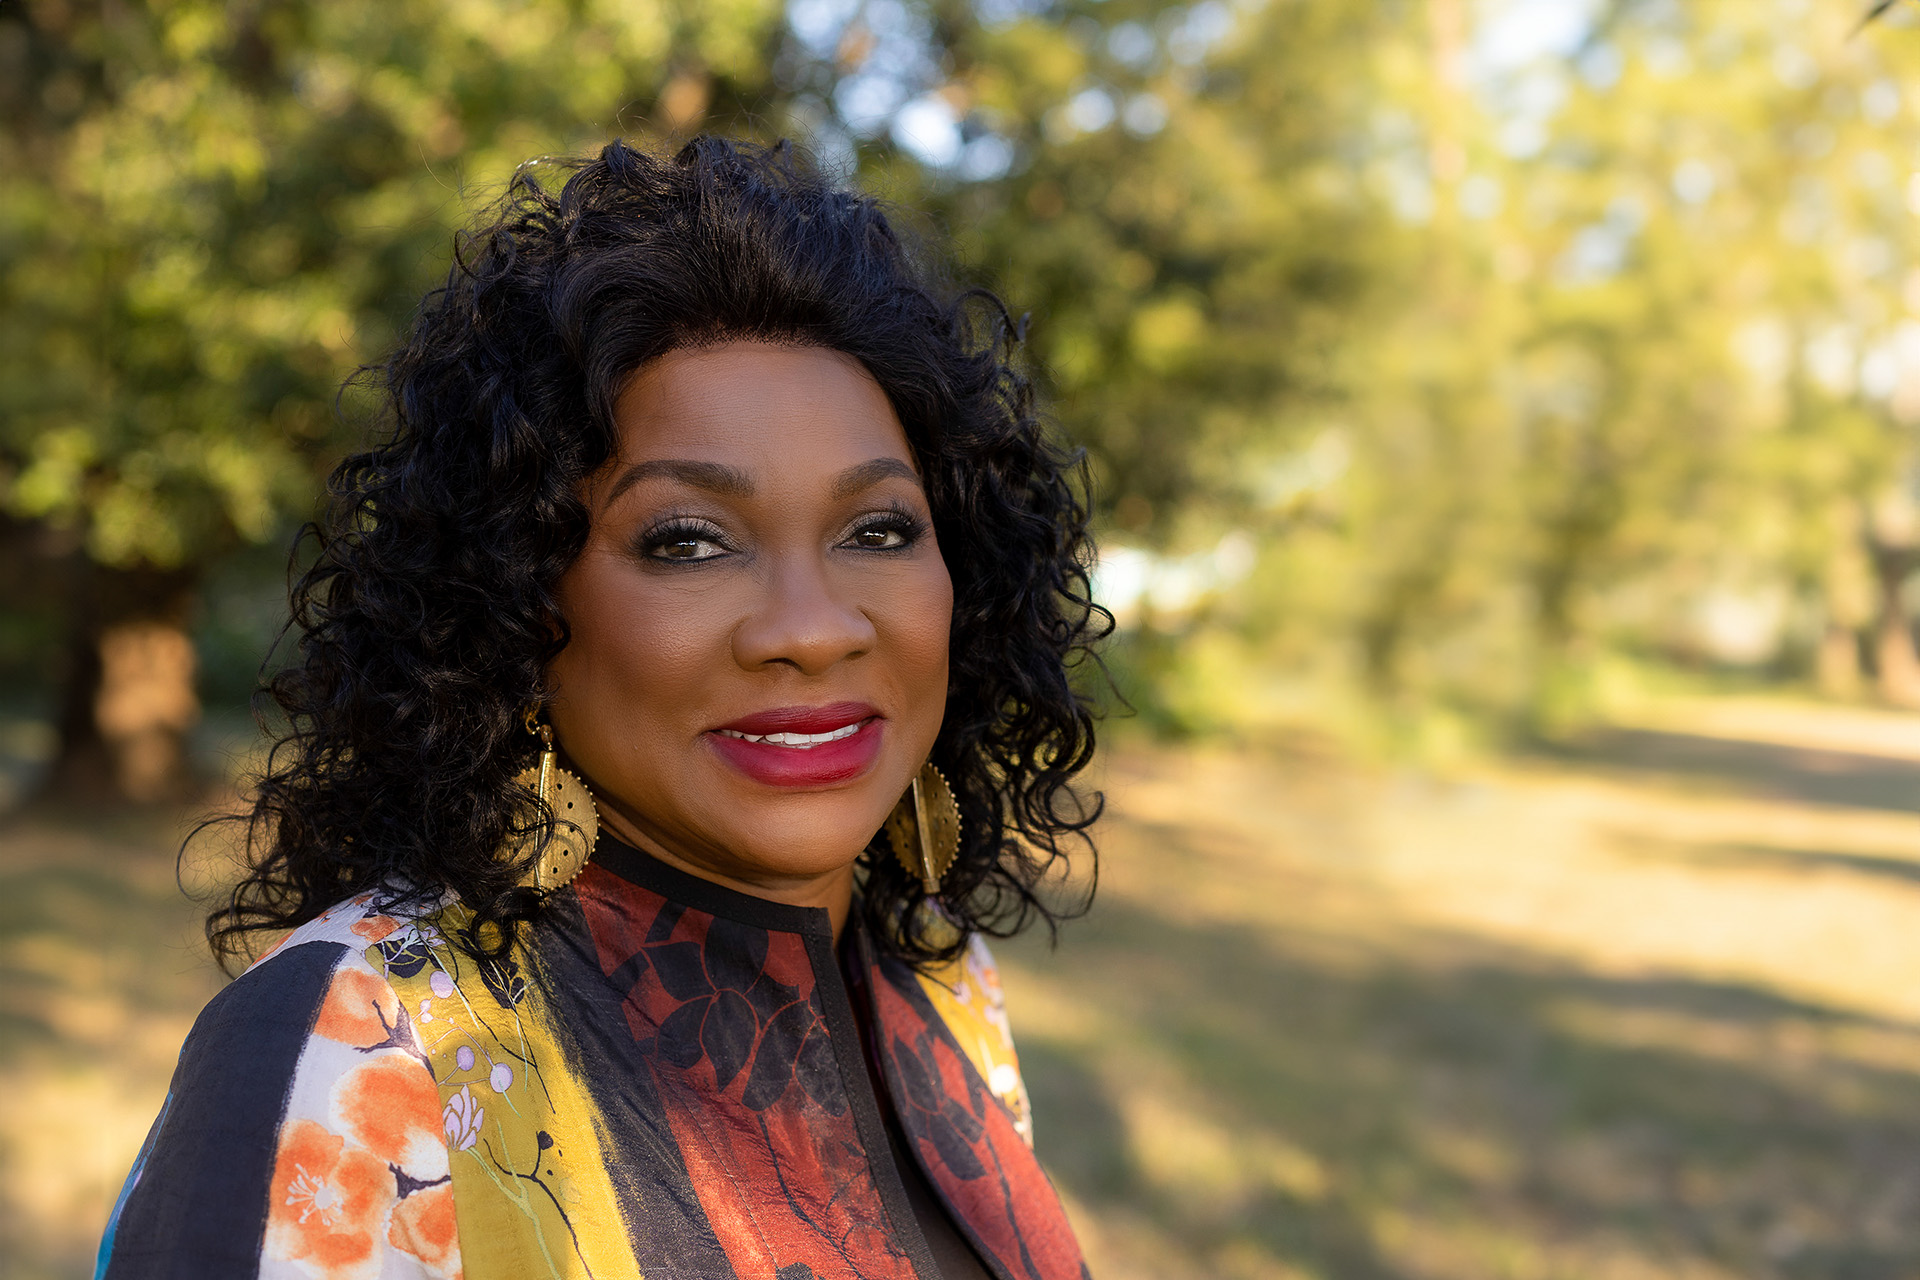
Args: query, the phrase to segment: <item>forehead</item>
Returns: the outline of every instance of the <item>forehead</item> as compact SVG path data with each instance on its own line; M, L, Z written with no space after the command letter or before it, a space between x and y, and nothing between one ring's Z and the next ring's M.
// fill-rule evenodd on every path
M736 340L708 347L674 350L635 372L614 404L620 463L627 465L666 457L716 462L760 473L787 474L833 470L881 456L913 462L905 433L884 392L863 365L850 356L824 348Z

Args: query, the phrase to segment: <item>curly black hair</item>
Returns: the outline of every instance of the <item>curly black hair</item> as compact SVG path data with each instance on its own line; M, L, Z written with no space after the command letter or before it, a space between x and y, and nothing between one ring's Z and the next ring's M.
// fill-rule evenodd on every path
M223 961L246 955L253 934L302 924L345 896L402 885L421 903L451 890L476 913L468 945L494 955L540 910L541 892L518 885L533 856L502 857L515 832L551 833L552 814L511 781L536 751L522 718L543 696L543 671L568 640L553 590L588 536L582 482L613 455L615 397L635 369L674 349L739 338L818 346L856 358L887 394L919 463L954 589L948 705L933 756L951 783L963 815L964 843L939 890L940 913L915 910L925 893L875 838L866 851L860 908L877 942L916 967L951 959L963 941L947 923L1001 937L1072 911L1045 890L1069 842L1086 846L1102 799L1072 785L1094 754L1093 714L1074 673L1112 622L1091 598L1084 457L1049 438L1021 360L1024 330L990 292L947 287L932 257L902 236L873 198L836 186L793 148L700 137L666 160L614 142L593 159L556 162L569 176L556 194L526 166L480 228L459 238L447 283L427 297L404 343L370 376L384 406L377 441L331 473L327 512L301 535L312 561L291 587L292 658L261 690L284 719L247 811L246 875L206 922L210 944Z

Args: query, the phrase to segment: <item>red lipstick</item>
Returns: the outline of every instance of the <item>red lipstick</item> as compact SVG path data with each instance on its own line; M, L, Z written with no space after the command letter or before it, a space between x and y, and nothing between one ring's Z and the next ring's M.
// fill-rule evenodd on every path
M876 757L881 743L883 719L877 709L865 703L845 702L816 707L793 706L760 711L709 731L706 737L723 760L758 783L782 787L821 787L848 781L866 770Z

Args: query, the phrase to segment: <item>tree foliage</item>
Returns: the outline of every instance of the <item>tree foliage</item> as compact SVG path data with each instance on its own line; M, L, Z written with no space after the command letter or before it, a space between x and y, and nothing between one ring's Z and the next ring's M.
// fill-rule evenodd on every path
M13 178L0 191L0 505L13 517L71 528L95 560L114 565L192 565L238 541L269 539L311 504L315 463L342 447L331 402L346 373L380 351L445 262L451 231L469 220L471 205L531 156L576 150L679 109L690 120L716 90L722 102L759 97L780 14L768 0L731 0L682 6L655 0L520 3L363 0L253 5L197 0L83 6L63 0L29 0L0 8L0 107L9 122L0 159Z

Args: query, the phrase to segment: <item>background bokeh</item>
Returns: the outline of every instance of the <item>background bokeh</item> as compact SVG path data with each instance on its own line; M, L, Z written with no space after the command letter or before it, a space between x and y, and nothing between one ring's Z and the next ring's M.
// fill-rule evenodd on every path
M1814 0L0 0L0 1276L78 1276L196 1009L218 987L188 899L229 874L216 842L173 860L189 817L228 803L259 742L245 703L283 617L287 551L330 466L366 429L367 396L343 381L385 348L447 265L454 235L522 163L626 137L659 147L702 130L799 139L829 166L896 202L907 220L1021 312L1061 430L1090 450L1117 688L1101 774L1113 801L1098 910L1063 936L1003 948L1045 1157L1083 1226L1100 1275L1123 1277L1911 1277L1920 1274L1920 132L1920 5Z

